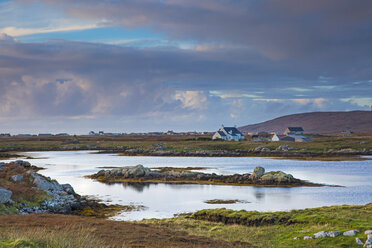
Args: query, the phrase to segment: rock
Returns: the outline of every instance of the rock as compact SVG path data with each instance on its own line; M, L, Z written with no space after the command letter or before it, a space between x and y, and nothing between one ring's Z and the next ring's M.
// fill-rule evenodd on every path
M365 235L372 234L372 230L366 230L364 233Z
M15 175L11 176L12 180L15 182L22 181L24 177L22 176L24 175L17 174L19 175Z
M358 238L355 239L357 244L359 245L363 245L363 242Z
M63 189L66 193L74 195L76 194L73 188L70 184L63 184L61 185Z
M287 174L283 172L279 171L281 172L279 172L275 174L274 175L275 180L280 183L289 183L293 182L294 178L291 174Z
M342 234L345 236L354 236L360 231L356 230L350 230L345 232Z
M340 235L341 235L341 231L329 231L327 235L329 237L336 237Z
M9 203L14 203L14 202L12 199L11 201L12 191L8 190L4 188L0 187L0 203L4 204Z
M313 237L311 236L304 236L304 238L302 239L306 240L313 239Z
M133 176L134 177L141 177L146 175L146 174L148 175L150 171L148 170L150 169L146 168L142 165L138 165L134 167L133 167L128 170L129 174Z
M264 175L265 171L265 169L263 167L257 166L254 170L252 174L250 175L250 179L255 180L259 179Z
M256 150L253 151L258 152L268 152L271 150L269 148L262 146L260 146L254 149Z
M268 174L265 174L260 178L261 182L266 183L271 183L275 181L274 175L270 173L266 173Z
M314 238L316 239L319 238L323 238L328 236L328 232L324 231L320 231L320 232L314 234Z
M36 187L47 192L57 192L64 191L62 187L58 182L54 181L49 181L43 177L35 173L31 173L31 174L34 179L33 183L37 186Z
M30 167L31 167L31 164L29 162L21 160L17 160L16 162L15 160L15 164L25 167L25 168Z
M296 240L300 239L297 237L292 238L295 240Z

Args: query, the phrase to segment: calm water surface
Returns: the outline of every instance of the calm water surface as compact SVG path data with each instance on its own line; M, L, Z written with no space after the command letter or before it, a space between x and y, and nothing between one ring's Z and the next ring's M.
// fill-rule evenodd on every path
M30 152L25 154L33 157L32 164L46 168L46 170L41 170L40 173L57 180L61 183L70 183L78 194L97 197L107 203L127 205L131 204L147 206L146 210L123 213L113 218L120 220L139 220L145 218L168 218L178 213L191 212L201 209L223 207L239 210L244 209L248 210L269 211L285 210L345 204L364 204L372 202L372 160L362 161L349 161L333 162L288 160L252 157L227 158L179 157L136 157L119 156L112 154L92 154L86 151L68 151L66 152ZM159 184L147 184L127 185L119 184L107 185L82 177L97 172L103 166L131 166L142 164L147 167L209 167L205 172L221 174L228 174L252 172L256 166L262 166L268 171L282 170L287 173L291 173L294 177L319 183L342 185L346 187L307 187L285 188L273 188L242 186L181 185ZM247 201L247 203L211 205L203 202L212 199L237 199Z

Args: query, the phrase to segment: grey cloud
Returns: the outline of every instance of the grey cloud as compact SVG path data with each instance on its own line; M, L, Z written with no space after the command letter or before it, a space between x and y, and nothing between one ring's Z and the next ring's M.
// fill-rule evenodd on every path
M345 59L355 56L370 57L371 43L371 27L372 5L371 1L358 0L354 1L344 0L323 0L303 1L287 0L280 1L272 0L266 1L244 0L207 0L203 1L193 0L171 0L159 1L155 0L141 1L128 0L116 1L82 0L77 2L72 0L63 1L51 0L39 0L65 10L71 17L104 19L119 25L130 27L148 27L164 32L175 39L190 39L206 42L234 44L253 48L272 59L307 59L313 62L324 60L328 56L334 57L334 63L341 57ZM34 0L18 0L22 2L34 2Z

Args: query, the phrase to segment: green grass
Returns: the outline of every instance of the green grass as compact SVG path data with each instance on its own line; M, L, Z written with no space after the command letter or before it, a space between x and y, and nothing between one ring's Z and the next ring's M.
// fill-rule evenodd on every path
M212 209L199 211L188 217L180 217L169 219L160 220L154 219L141 221L143 223L154 224L180 231L185 231L190 234L204 236L231 241L241 241L250 243L259 247L359 247L355 242L355 238L358 237L365 241L366 236L362 233L368 229L372 229L372 203L362 206L337 206L300 210L296 210L288 212L275 212L271 213L248 211L236 211L224 209ZM335 238L324 238L309 240L303 240L303 236L311 236L315 233L321 231L346 231L353 229L357 229L361 231L356 237L349 237L339 236ZM293 240L296 236L300 240ZM234 224L224 224L226 223L236 223Z

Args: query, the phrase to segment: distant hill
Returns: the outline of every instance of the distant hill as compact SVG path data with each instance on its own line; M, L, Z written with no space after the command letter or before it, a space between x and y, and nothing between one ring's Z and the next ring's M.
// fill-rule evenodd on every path
M239 127L240 132L252 132L265 131L269 132L273 131L282 133L288 126L299 126L303 127L306 133L339 133L346 130L349 130L353 132L364 133L372 133L372 111L351 111L349 112L316 112L296 114L281 117L261 123Z

